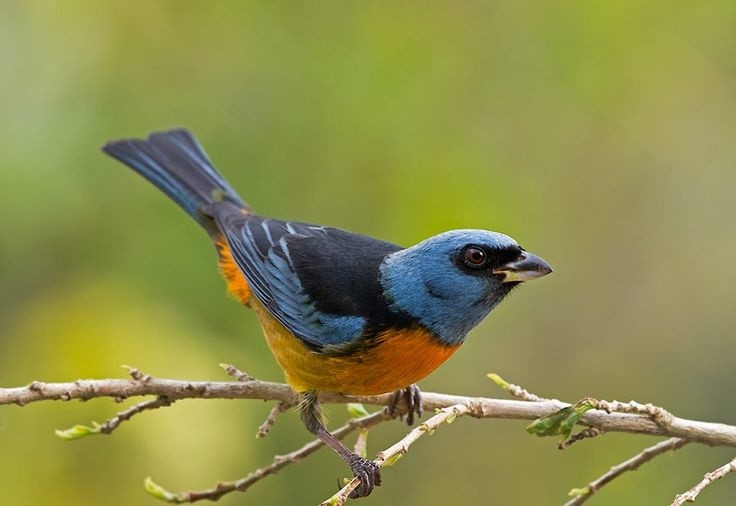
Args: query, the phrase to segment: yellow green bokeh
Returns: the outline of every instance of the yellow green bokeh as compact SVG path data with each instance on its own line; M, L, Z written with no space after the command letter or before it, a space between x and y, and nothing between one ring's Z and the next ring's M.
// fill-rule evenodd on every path
M219 363L228 361L262 379L281 380L252 315L226 296L205 234L151 185L98 151L106 140L184 125L196 133L218 167L252 206L264 214L338 226L407 245L450 228L485 228L505 232L552 263L557 272L518 291L475 330L455 357L421 384L424 389L471 395L506 395L485 376L491 371L540 395L574 401L586 396L657 403L684 417L736 423L734 358L736 354L736 271L731 267L736 246L736 2L342 2L30 1L0 3L0 385L124 376L123 363L163 377L224 380ZM257 440L254 434L271 407L261 402L186 401L136 417L113 434L65 442L53 430L102 421L129 404L95 401L0 407L0 505L158 505L142 488L146 475L170 490L200 489L240 477L310 439L292 412L281 416L269 437ZM462 419L420 442L384 475L384 485L361 505L459 504L558 505L572 487L579 487L657 439L612 433L558 452L556 438L530 437L523 422ZM688 446L612 483L590 501L597 506L665 504L734 455L730 450ZM332 494L346 467L331 453L323 451L219 504L315 504ZM730 504L736 494L736 479L728 477L700 495L698 505ZM369 454L390 445L406 431L397 421L370 432ZM331 407L333 425L346 418L345 406Z

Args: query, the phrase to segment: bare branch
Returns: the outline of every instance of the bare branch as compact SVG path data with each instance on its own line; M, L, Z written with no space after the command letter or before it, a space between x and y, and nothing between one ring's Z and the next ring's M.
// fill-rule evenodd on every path
M594 404L597 409L608 412L633 413L637 414L648 415L651 419L664 428L668 428L672 425L674 418L672 414L663 408L650 403L644 404L633 401L626 402L616 401L595 400Z
M367 458L367 441L369 430L367 429L360 429L358 433L356 440L353 447L353 452L363 458Z
M86 436L103 434L108 435L112 433L122 422L129 420L134 416L142 412L157 409L157 408L170 406L173 402L164 396L157 396L156 398L138 403L125 410L118 413L102 424L96 422L92 422L92 426L77 425L65 430L56 430L55 434L59 437L66 440L75 440Z
M378 454L373 461L381 467L392 465L406 453L411 445L426 434L430 434L444 423L450 423L459 417L470 412L469 407L463 404L456 405L444 408L426 421L410 431L405 437L390 447ZM348 499L350 494L360 483L360 479L356 477L351 480L339 491L334 495L321 503L320 506L343 506Z
M486 376L493 381L497 385L508 392L513 397L526 401L537 402L549 401L551 399L544 398L532 393L520 386L506 381L497 374L491 373Z
M235 481L218 483L214 488L198 491L190 491L179 493L172 493L155 484L149 477L146 481L146 490L155 497L170 503L191 503L203 500L210 500L215 501L227 494L238 491L243 492L260 480L279 471L290 464L297 463L313 453L325 444L317 438L296 450L285 455L276 455L271 464L255 470L245 477ZM360 418L350 420L343 426L331 432L336 438L343 439L352 432L358 429L367 429L392 418L383 409Z
M651 460L657 456L671 450L677 450L689 442L683 439L674 437L660 442L646 449L629 459L613 467L607 472L581 489L574 489L569 493L575 497L567 502L563 506L578 506L584 503L597 491L603 486L627 471L633 471L639 468L643 464Z
M677 495L671 505L672 506L681 506L686 502L694 502L700 492L717 480L727 475L728 473L736 471L736 457L735 459L713 471L705 474L703 479L697 484L689 490L682 494Z
M136 404L125 410L118 413L113 417L109 419L100 426L100 429L103 434L111 434L122 422L130 420L133 416L142 412L156 409L162 407L167 407L174 403L164 396L157 396L156 398Z
M51 400L85 400L101 397L108 397L118 400L136 396L154 395L166 397L172 402L182 399L256 399L280 401L294 404L297 396L287 385L257 380L229 382L189 381L157 378L145 375L138 379L79 380L67 383L43 383L36 380L26 387L0 388L0 405L15 404L22 406L35 402ZM605 432L624 432L685 438L690 441L716 446L736 447L736 426L723 424L690 420L673 416L664 423L653 420L650 414L607 412L593 409L582 416L580 422L583 426L595 427ZM424 392L422 396L426 410L441 409L459 404L469 407L468 415L478 418L521 419L532 420L552 414L570 405L556 400L547 400L536 402L463 396ZM319 397L321 401L327 403L339 403L356 402L373 405L387 405L391 395L364 396L356 397L327 393Z
M135 380L146 382L150 380L151 376L147 374L142 373L138 368L130 366L124 365L122 367L126 369L130 377Z
M582 430L575 434L573 434L568 438L557 445L560 450L564 450L568 448L573 444L579 441L586 439L590 439L598 436L604 433L600 429L593 427L589 427Z
M423 396L424 407L440 411L400 441L377 456L376 461L379 465L388 465L405 453L418 438L456 416L466 415L478 418L517 419L535 420L536 429L531 432L543 435L559 434L568 438L559 445L565 448L577 441L608 432L622 432L666 436L671 438L649 448L615 467L582 489L571 491L575 496L566 506L582 504L598 489L624 472L638 468L641 464L670 449L677 449L690 442L719 446L736 447L736 426L683 419L655 405L631 402L607 401L586 398L572 405L553 399L545 399L493 375L489 375L493 381L520 400L506 400L425 392ZM190 381L157 378L128 367L131 379L79 380L67 383L46 383L35 381L24 387L0 388L0 405L13 404L24 406L30 403L51 400L87 400L106 396L119 402L130 397L153 395L157 398L139 403L119 413L101 425L94 422L92 427L80 425L56 433L69 440L92 434L106 434L115 430L121 423L142 412L165 406L182 399L259 399L278 402L259 429L259 435L267 434L279 414L297 403L297 396L287 385L257 380L233 366L224 364L225 371L239 381L230 382ZM239 480L221 483L212 489L172 494L148 479L145 486L152 495L170 502L192 502L204 499L215 500L229 492L245 490L257 481L310 454L323 444L319 441L314 441L287 455L275 457L272 463ZM334 433L342 437L359 427L364 427L356 447L363 450L367 428L391 417L383 411L355 419ZM387 406L391 401L391 395L359 396L325 393L319 396L323 403L359 403ZM707 475L694 488L675 499L675 506L694 499L701 490L736 467L736 460ZM343 504L359 481L354 478L337 494L328 500L330 504ZM587 427L570 437L571 427L577 424ZM563 423L564 431L555 428L554 423Z
M232 364L221 363L220 366L225 370L227 374L242 382L248 382L253 381L256 379L247 373L242 371Z
M266 419L259 427L256 434L256 438L262 438L267 436L274 425L278 415L284 412L294 405L282 401L274 405Z

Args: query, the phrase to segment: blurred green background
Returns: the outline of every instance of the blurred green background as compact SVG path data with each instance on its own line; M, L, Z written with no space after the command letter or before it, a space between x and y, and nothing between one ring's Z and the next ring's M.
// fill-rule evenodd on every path
M504 396L484 375L492 371L541 395L573 400L586 396L656 402L684 417L736 423L733 399L736 318L733 262L736 204L736 6L735 2L307 2L11 1L0 6L0 386L124 375L121 364L131 364L157 376L224 380L218 362L232 362L261 379L281 380L253 316L226 297L210 244L193 222L148 183L98 151L106 140L183 125L195 131L217 166L249 202L263 214L333 225L408 245L450 228L484 228L506 232L555 265L555 274L519 290L476 330L452 360L422 383L423 389L474 395ZM3 505L154 505L141 486L146 475L173 490L207 488L220 479L235 479L310 439L293 414L283 415L269 438L257 441L253 434L271 406L257 402L187 401L141 416L111 436L66 443L54 437L53 430L109 417L121 407L107 400L0 407L0 483ZM361 505L458 504L556 505L566 494L656 440L642 436L611 434L560 453L554 441L527 436L520 421L465 420L437 432L384 474L384 485ZM660 459L606 487L590 505L663 505L734 455L732 450L692 446ZM345 468L334 455L324 451L254 486L247 494L227 496L220 504L315 504L332 493ZM732 504L736 479L728 478L702 493L697 505ZM382 450L406 431L397 421L372 432L369 451ZM343 406L332 407L333 425L345 418Z

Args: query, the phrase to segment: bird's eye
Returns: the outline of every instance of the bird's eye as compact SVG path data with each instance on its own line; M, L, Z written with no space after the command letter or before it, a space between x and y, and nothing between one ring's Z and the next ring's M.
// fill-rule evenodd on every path
M481 267L486 261L487 257L485 252L482 248L475 246L470 246L465 249L464 254L464 260L466 264L470 267Z

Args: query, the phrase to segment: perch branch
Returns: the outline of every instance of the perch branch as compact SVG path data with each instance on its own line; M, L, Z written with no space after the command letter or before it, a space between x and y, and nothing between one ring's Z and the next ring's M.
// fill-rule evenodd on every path
M697 497L700 493L704 489L710 485L715 481L725 476L729 473L736 471L736 457L735 459L713 471L705 474L704 478L700 482L690 489L682 494L677 495L671 505L672 506L681 506L686 502L694 502Z
M152 495L167 502L176 504L185 503L191 503L203 500L216 501L226 494L237 491L244 492L251 486L262 479L279 471L289 465L299 462L313 453L325 444L317 438L296 450L284 455L276 455L271 464L255 470L242 479L228 482L221 482L211 489L173 493L166 490L148 478L145 482L146 490ZM385 410L381 410L359 418L352 419L343 426L331 432L335 437L341 440L355 430L360 429L366 430L384 421L392 418Z
M444 423L451 423L457 418L469 412L469 408L467 405L459 404L439 410L436 414L420 425L412 430L402 439L385 450L379 452L374 461L379 467L389 466L394 464L399 459L408 452L410 446L424 435L430 434ZM343 506L347 501L351 492L360 484L360 478L354 477L339 491L331 497L321 503L320 506Z
M285 402L281 401L273 406L266 419L259 427L256 434L256 438L262 438L267 436L274 425L278 416L282 413L288 410L292 405Z
M736 426L679 418L660 407L650 404L584 399L572 405L553 399L542 398L518 386L506 382L496 375L488 376L520 401L423 392L424 408L439 411L426 422L410 432L402 440L379 454L375 461L385 467L405 453L410 445L445 422L463 415L479 418L518 419L535 420L535 433L542 435L560 434L565 439L559 447L564 448L577 441L607 432L625 432L670 437L615 467L583 489L567 505L581 504L599 488L626 471L634 469L669 449L676 449L691 442L717 446L736 447ZM52 400L68 401L107 397L119 402L130 397L157 396L126 409L104 423L91 427L77 426L59 434L71 440L89 434L110 433L124 421L142 412L169 405L181 399L258 399L278 402L259 429L259 434L266 434L279 414L297 403L297 396L287 385L257 380L233 366L223 365L228 374L238 380L229 382L161 379L129 367L130 379L79 380L65 383L47 383L35 381L26 386L0 389L0 405L13 404L24 406L30 403ZM150 480L146 480L146 488L152 495L171 502L192 502L204 499L215 500L229 492L245 490L264 477L275 473L285 466L300 460L322 446L321 441L314 441L287 455L275 457L272 463L239 480L221 483L209 490L172 494ZM325 393L319 396L323 403L358 403L386 406L391 402L391 395L359 396ZM701 490L736 467L736 460L710 473L692 489L676 498L674 505L693 500ZM356 418L335 432L340 438L359 428L363 430L391 417L382 410L376 413ZM343 504L359 480L353 479L337 494L328 500L327 504ZM566 429L560 431L549 421L561 420ZM588 427L575 434L570 433L573 426L578 424ZM358 442L361 447L365 442L364 438Z
M65 383L47 383L35 381L26 386L10 388L0 388L0 405L13 404L23 406L35 402L54 400L68 401L73 399L86 400L102 397L109 397L119 401L131 397L152 395L165 397L171 402L183 399L256 399L278 401L295 404L297 400L295 393L285 384L256 380L231 382L175 380L158 378L148 375L141 375L141 379L115 379L81 380ZM580 419L579 423L585 426L597 428L605 432L622 432L674 437L678 437L707 445L736 447L736 426L725 424L684 419L668 414L667 423L658 423L648 414L620 412L609 412L597 409L586 412ZM461 404L469 408L468 415L477 418L516 419L532 420L552 414L570 405L557 400L545 400L537 402L454 395L429 392L422 392L424 404L426 410L441 409ZM386 406L390 400L391 395L349 396L332 393L325 393L319 396L321 401L327 403L343 403L356 402L365 404ZM630 408L630 403L619 403Z
M613 467L607 472L581 489L572 489L570 495L575 496L563 506L578 506L584 503L596 492L602 487L625 472L637 470L641 465L670 450L676 450L688 443L688 441L677 437L673 437L660 442L643 450L643 451L627 460Z
M156 409L162 407L168 407L173 403L166 396L157 396L156 398L139 403L125 410L118 413L101 425L101 432L105 434L111 434L122 422L130 420L135 415L145 411Z
M599 429L595 427L588 427L582 430L575 434L573 434L568 438L562 441L558 445L559 450L564 450L568 448L573 444L579 441L586 439L591 439L600 435L604 433Z

